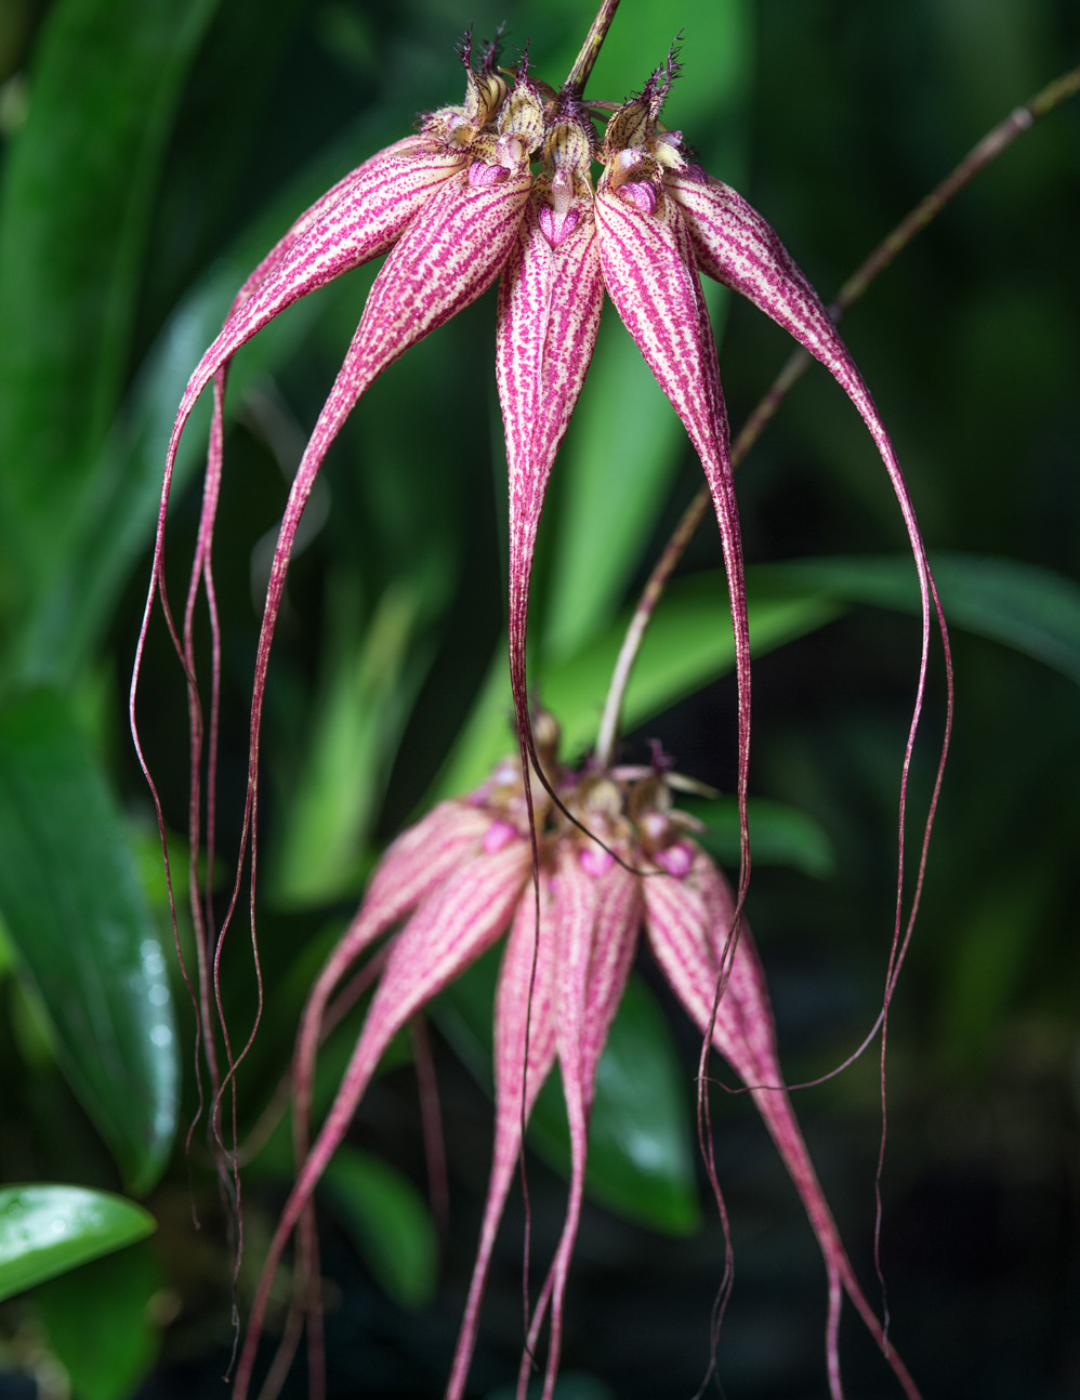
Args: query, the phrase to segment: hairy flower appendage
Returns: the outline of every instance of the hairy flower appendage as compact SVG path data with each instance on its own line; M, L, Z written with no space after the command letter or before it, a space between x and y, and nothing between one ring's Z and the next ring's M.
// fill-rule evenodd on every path
M388 254L295 474L276 542L255 662L243 831L231 899L219 929L193 860L190 889L198 960L198 1009L212 1100L211 1129L222 1146L221 1100L247 1048L234 1052L221 1012L217 973L223 939L241 900L246 859L254 958L260 732L268 663L297 528L325 454L360 396L393 361L498 281L496 371L509 466L509 663L522 760L468 800L439 806L386 853L353 925L317 981L304 1017L295 1062L297 1181L270 1250L237 1373L236 1395L245 1396L273 1274L291 1232L300 1229L299 1280L318 1281L310 1197L390 1037L455 975L511 927L496 1008L496 1148L487 1214L449 1394L462 1394L492 1243L534 1095L558 1058L571 1122L572 1173L567 1224L528 1335L527 1357L548 1315L551 1330L544 1395L550 1397L557 1367L565 1285L581 1200L587 1124L597 1064L642 928L679 999L750 1090L797 1186L822 1248L829 1277L827 1352L831 1394L840 1397L837 1333L842 1291L853 1300L909 1396L918 1394L852 1275L783 1089L761 969L741 919L749 875L750 649L742 551L727 418L701 273L733 288L783 327L838 380L869 428L900 504L922 597L922 652L901 777L896 919L885 1007L903 954L904 824L908 768L925 695L932 612L936 612L951 682L945 626L914 512L896 455L868 390L824 305L765 221L734 190L705 173L659 116L677 67L671 57L629 102L599 105L611 113L601 137L582 93L590 62L580 60L561 90L498 68L494 45L474 68L467 45L465 102L424 117L420 130L368 159L305 212L249 277L184 392L168 448L151 579L131 690L131 725L164 832L162 810L139 743L135 697L145 640L157 596L188 681L191 737L190 847L213 846L220 656L212 551L223 464L223 412L227 371L236 351L294 301L377 256ZM687 835L662 772L630 774L603 752L593 772L562 769L534 729L527 700L526 641L530 579L547 482L589 366L606 292L685 426L704 469L725 556L736 657L740 866L735 892ZM401 920L342 1091L312 1146L308 1124L312 1066L328 998L349 964ZM165 589L165 527L176 452L188 418L211 380L214 403L200 525L182 622L176 623ZM193 620L203 590L210 617L212 660L208 725L196 673ZM217 1064L215 1012L227 1063ZM235 1178L236 1148L222 1147ZM907 933L922 884L921 861Z

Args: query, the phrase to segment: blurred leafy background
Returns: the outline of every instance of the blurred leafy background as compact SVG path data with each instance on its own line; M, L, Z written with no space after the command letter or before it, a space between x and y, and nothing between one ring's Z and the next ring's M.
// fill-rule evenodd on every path
M126 692L145 589L164 444L184 382L246 273L301 207L429 108L460 99L454 44L468 24L487 37L502 20L543 77L562 78L592 14L577 0L257 0L4 0L0 8L0 914L0 1250L31 1238L0 1314L0 1395L109 1400L220 1393L230 1346L230 1246L202 1148L182 1149L194 1105L191 1011L176 973L152 812L127 739ZM1080 1394L1080 1245L1077 879L1080 667L1077 272L1079 109L1051 115L975 182L854 310L844 330L895 437L955 624L957 726L916 939L892 1018L882 1254L896 1341L929 1397L1065 1397ZM326 466L291 578L268 695L261 932L269 988L267 1022L240 1085L242 1126L252 1124L282 1074L305 985L353 905L374 855L437 791L462 790L507 743L501 663L506 481L492 370L492 294L393 366L357 410ZM759 858L750 903L793 1083L826 1071L858 1044L878 1007L891 916L896 788L917 657L899 516L862 424L819 370L798 386L738 481L758 638L753 780ZM750 195L825 295L986 130L1077 58L1080 16L1068 0L684 0L624 0L589 93L623 99L683 32L685 70L667 109L712 170ZM720 1226L700 1203L690 1123L696 1038L643 966L606 1062L589 1207L575 1260L565 1352L564 1400L694 1393L706 1368L708 1312L722 1271ZM403 1397L440 1394L471 1266L491 1144L483 1043L493 968L482 965L435 1018L451 1198L446 1226L429 1210L414 1068L404 1046L369 1094L323 1195L332 1393ZM589 742L618 618L699 478L682 430L617 322L603 336L553 487L538 563L534 676L579 748ZM253 644L273 531L295 462L362 307L371 268L301 303L237 357L216 569L225 640L221 848L238 835ZM738 1280L719 1349L726 1394L786 1400L823 1393L824 1277L809 1228L749 1102L722 1095L715 1112L719 1164L734 1220ZM735 736L716 539L702 531L643 665L629 754L658 734L684 771L730 790ZM855 1264L870 1281L879 1088L874 1055L795 1102ZM171 830L186 830L186 709L182 678L158 624L147 653L140 717ZM520 1352L521 1208L505 1223L472 1379L476 1396L500 1396ZM731 418L743 419L787 353L782 335L745 306L714 303ZM534 1262L549 1257L564 1203L557 1090L544 1109L530 1163ZM274 1137L245 1177L246 1260L255 1264L288 1180L282 1140ZM194 538L204 418L189 426L168 551L176 591ZM885 1370L852 1321L843 1332L850 1395L885 1394ZM251 1016L251 964L238 937L225 965L227 1003L240 1026ZM13 1190L34 1181L93 1189L96 1215L80 1216L82 1198ZM915 794L925 802L935 755L929 736L916 754ZM63 1225L60 1244L32 1236L41 1201ZM713 840L730 854L730 814L720 808ZM328 1083L347 1046L348 1027L327 1052ZM844 555L869 564L779 567ZM927 733L941 720L939 673Z

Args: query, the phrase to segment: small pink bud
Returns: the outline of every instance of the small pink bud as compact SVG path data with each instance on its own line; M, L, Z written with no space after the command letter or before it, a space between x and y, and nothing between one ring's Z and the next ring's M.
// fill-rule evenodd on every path
M683 843L678 843L658 853L655 858L658 864L669 874L676 878L683 878L689 871L693 862L693 853L690 847Z
M576 227L580 219L580 211L576 209L560 214L548 206L542 206L539 211L538 219L541 230L550 246L556 247L568 237Z
M595 845L591 845L586 849L580 852L579 857L580 866L585 873L594 878L599 878L607 873L615 864L614 857L607 851Z
M632 181L618 187L617 194L623 201L636 207L640 212L650 215L655 213L657 202L657 193L653 183L642 181Z
M507 167L500 165L490 165L480 161L474 161L470 166L468 173L468 182L471 187L486 187L501 183L509 178L510 171Z
M501 821L495 821L485 834L483 840L483 851L488 854L494 854L501 850L519 834L511 824Z

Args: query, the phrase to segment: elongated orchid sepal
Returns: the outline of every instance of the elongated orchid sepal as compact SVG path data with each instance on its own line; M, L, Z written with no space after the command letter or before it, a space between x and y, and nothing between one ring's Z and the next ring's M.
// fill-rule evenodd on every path
M374 872L363 903L323 967L307 999L301 1021L294 1060L293 1077L294 1143L298 1165L308 1152L308 1119L315 1060L320 1041L326 1004L349 969L374 941L425 899L465 861L482 851L484 838L491 828L491 818L469 803L449 802L438 805L414 827L408 829L387 849Z
M664 185L683 212L697 262L703 272L735 290L776 321L832 373L865 421L883 462L902 513L919 580L922 609L921 654L915 700L905 748L899 802L899 849L894 937L886 990L886 1011L919 901L929 835L951 730L953 676L947 628L910 494L890 437L867 386L822 301L767 221L734 190L680 157L674 137L667 146L672 167L665 170ZM900 943L904 878L904 837L908 770L923 707L928 667L932 610L941 636L948 694L946 723L935 789L925 823L920 862L908 922L908 935Z
M909 1400L919 1400L919 1391L886 1337L856 1278L815 1173L782 1078L776 1046L774 1025L763 972L748 930L744 927L731 960L725 991L713 1018L713 1043L751 1091L754 1101L787 1167L817 1237L829 1279L829 1313L826 1334L827 1364L832 1400L842 1400L838 1343L841 1286L846 1292L884 1354ZM645 881L646 931L652 950L669 983L699 1028L706 1029L713 1017L712 990L727 952L726 932L734 915L735 903L728 883L708 858L698 852L685 878L656 878Z
M599 1061L632 966L641 914L639 880L604 851L572 845L560 852L555 875L558 914L555 995L556 1036L570 1136L571 1170L566 1217L554 1258L537 1302L519 1374L518 1398L524 1400L531 1363L549 1307L551 1318L542 1400L552 1400L560 1360L567 1279L579 1225L585 1185L588 1128Z
M750 736L750 651L741 536L730 461L728 426L711 327L697 273L693 248L680 211L662 189L657 166L638 151L627 150L614 157L598 188L596 204L602 270L607 291L658 381L684 423L705 470L720 531L728 580L735 647L739 708L738 792L741 836L740 905L749 876L749 845L746 813Z
M528 847L518 840L457 870L422 904L396 940L343 1081L285 1205L265 1261L237 1371L233 1400L246 1398L271 1287L285 1247L327 1165L342 1140L382 1056L395 1034L434 996L493 943L509 925L529 869Z
M546 874L540 884L540 920L538 940L535 902L525 897L519 907L503 958L495 1004L494 1062L496 1109L493 1158L479 1242L445 1400L461 1400L475 1344L482 1301L494 1245L521 1148L522 1132L536 1099L553 1066L556 1054L553 985L556 956L554 902Z
M595 342L604 297L592 203L574 189L583 177L561 166L552 179L539 182L501 276L496 351L496 372L505 427L509 475L509 645L511 684L519 733L527 737L530 728L526 680L526 634L529 590L539 522L552 467L582 386Z

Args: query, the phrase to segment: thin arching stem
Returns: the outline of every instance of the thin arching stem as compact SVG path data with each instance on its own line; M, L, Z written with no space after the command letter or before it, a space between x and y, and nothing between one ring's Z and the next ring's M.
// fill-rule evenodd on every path
M986 167L1036 121L1080 90L1080 66L1054 80L990 131L920 204L906 216L844 283L828 311L837 322L870 285L973 177ZM623 698L646 631L669 580L710 507L708 487L702 487L690 503L669 539L645 585L621 647L607 696L597 743L597 759L605 769L614 762ZM774 382L753 411L732 446L731 461L733 470L744 460L790 390L813 360L809 353L800 347L791 354Z
M603 0L588 34L564 84L564 91L576 97L581 97L619 4L619 0Z

